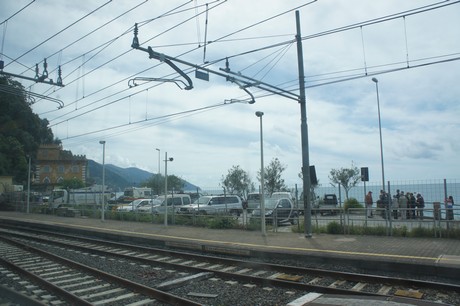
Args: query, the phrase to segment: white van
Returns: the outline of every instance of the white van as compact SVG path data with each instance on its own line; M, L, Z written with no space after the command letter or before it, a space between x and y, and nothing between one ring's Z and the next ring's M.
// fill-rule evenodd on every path
M168 194L167 199L168 213L172 213L173 209L175 211L179 208L185 205L190 205L191 203L191 199L190 195L186 194ZM157 197L154 201L152 211L155 214L164 214L165 212L165 199L164 195Z

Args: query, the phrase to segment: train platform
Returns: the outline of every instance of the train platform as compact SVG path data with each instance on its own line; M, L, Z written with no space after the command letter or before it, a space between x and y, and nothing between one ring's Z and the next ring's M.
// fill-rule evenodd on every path
M460 274L460 240L444 238L415 238L403 237L314 234L310 237L306 237L303 233L295 233L291 231L267 231L265 236L259 231L227 230L220 230L197 227L192 227L135 222L95 219L80 217L64 217L42 214L29 214L17 212L1 212L0 213L0 223L34 223L41 226L56 227L69 231L81 231L98 233L107 237L109 235L127 240L132 239L145 239L152 241L152 245L161 243L168 247L174 248L187 249L226 254L235 254L245 256L266 256L270 254L280 257L290 254L301 256L309 260L323 261L333 259L344 261L358 261L362 267L376 267L376 263L383 270L406 269L410 263L417 269L424 269L428 273L433 272L433 274L446 273L454 275L458 278Z

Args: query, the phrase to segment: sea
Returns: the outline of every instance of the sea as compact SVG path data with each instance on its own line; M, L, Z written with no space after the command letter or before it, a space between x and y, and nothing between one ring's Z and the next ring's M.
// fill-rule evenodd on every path
M415 195L420 194L425 200L425 216L432 216L433 208L433 203L439 202L441 209L445 209L445 199L450 196L452 196L454 200L455 219L460 220L460 180L452 179L440 179L438 180L410 181L388 182L385 189L392 197L397 194L397 190L403 191L405 193L412 193ZM357 199L360 203L364 203L364 199L365 195L368 191L372 191L374 203L378 200L379 195L382 188L382 183L367 183L365 184L362 181L359 185L354 187L349 190L348 197ZM346 200L345 190L336 186L319 186L314 190L317 197L322 198L326 194L336 194L341 204ZM298 194L301 195L301 189L299 189Z
M433 210L433 203L440 203L440 208L445 209L444 203L447 196L452 196L454 200L455 219L460 221L460 180L454 179L435 179L431 180L388 181L385 190L393 197L396 193L398 189L405 193L409 192L415 195L420 194L423 196L425 203L425 216L432 216ZM369 191L373 192L374 207L383 186L381 182L359 182L359 184L349 190L348 197L357 199L363 205L365 194ZM343 204L346 199L345 190L337 186L326 186L320 185L315 188L315 194L318 199L323 198L325 194L336 194L340 204ZM293 198L301 200L302 190L302 183L300 182L292 186L288 186ZM222 187L215 188L204 188L200 190L204 194L224 194Z

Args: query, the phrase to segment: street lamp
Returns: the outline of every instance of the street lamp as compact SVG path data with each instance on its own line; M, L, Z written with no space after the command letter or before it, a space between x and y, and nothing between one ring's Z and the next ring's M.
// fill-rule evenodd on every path
M155 149L158 151L158 173L159 175L161 171L160 166L160 149L158 148Z
M255 115L260 118L260 136L261 158L261 194L260 198L261 204L260 203L261 223L261 231L263 236L267 235L266 234L265 221L265 211L264 190L264 170L263 149L263 132L262 117L264 113L260 111L256 111Z
M378 79L376 78L372 78L372 81L375 83L376 87L377 102L378 112L379 129L380 139L380 148L381 162L382 182L382 190L386 190L385 189L384 167L383 148L382 139L381 120L380 111L379 98L378 83Z
M165 202L165 216L164 225L167 226L168 224L168 211L167 194L168 196L167 187L167 180L168 182L167 175L167 163L168 161L172 162L173 160L173 158L171 156L168 160L167 153L166 151L165 154L165 192L165 199L164 204Z
M27 191L27 208L26 212L29 213L30 209L30 185L31 167L31 157L32 156L28 155L28 175L27 184L28 184Z
M101 221L104 222L105 218L105 214L104 209L105 209L104 205L105 199L105 144L106 142L102 140L98 142L103 145L103 157L102 176L102 208L101 217Z

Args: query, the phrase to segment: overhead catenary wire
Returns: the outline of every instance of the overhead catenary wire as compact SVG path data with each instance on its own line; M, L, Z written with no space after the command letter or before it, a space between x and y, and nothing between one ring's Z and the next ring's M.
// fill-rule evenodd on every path
M285 12L277 15L278 16L279 16L286 13L290 11L292 11L292 9L290 10ZM273 19L275 17L271 17L271 18L266 19L266 21ZM95 69L94 69L87 73L92 73L90 72L97 70ZM157 37L162 34L164 33L159 33L161 34L154 36ZM306 5L308 4L303 4L305 5L299 6L301 7ZM255 24L259 24L262 22L259 22ZM104 64L106 64L111 61L109 61ZM178 25L175 26L177 26L181 24L180 22ZM99 68L103 65L100 66L96 68ZM83 77L85 76L81 76L79 77ZM206 7L207 9L209 8L207 7ZM66 83L69 84L69 82ZM150 19L153 20L155 19ZM67 105L69 105L68 103ZM227 36L228 38L228 35Z
M306 37L305 39L307 39ZM287 43L287 42L286 41L286 43Z
M124 16L128 13L139 7L149 0L145 0L145 1L126 11L115 18L106 23L105 23L96 29L74 41L62 49L61 49L50 56L54 55L58 52L60 52L75 44L77 42L81 40L91 34L93 34L98 30L106 26L110 23L119 18ZM105 42L100 44L93 48L83 53L85 54L89 54L99 49L103 49L114 42L116 40L127 34L129 34L132 32L133 26L131 26L121 34ZM180 8L187 3L182 4L155 18L150 19L147 21L142 22L146 24L160 18L171 15L171 12ZM83 55L73 58L62 64L64 66L70 63L79 59ZM78 67L72 71L67 73L66 76L67 77L73 74L79 67ZM127 54L123 53L122 55Z
M52 35L51 36L32 48L22 54L13 60L15 61L15 62L21 58L34 50L50 40L55 37L62 33L79 22L88 17L97 11L111 2L113 1L111 0L108 1L84 16L73 22L71 24L60 30L56 33ZM5 67L6 67L10 64L6 64Z
M248 26L243 29L248 29L252 27L268 21L292 11L310 4L316 2L316 0L315 1L309 2L286 11L271 17L255 23ZM173 27L151 38L144 42L145 43L146 43L155 38L180 25L185 22L189 21L189 20L195 18L193 17L179 23ZM243 30L239 30L237 31L226 35L213 41L214 42L218 41L224 38L242 31ZM140 23L145 25L147 23L151 21L156 19L156 18ZM191 51L185 52L178 56L182 56L193 51L192 49ZM218 3L218 4L213 7L216 7L222 4L223 3ZM97 69L92 69L88 74L95 70ZM105 64L106 64L112 61L107 61ZM72 82L67 82L68 85ZM101 65L98 67L97 68L101 68ZM128 51L124 53L125 54L130 51ZM117 58L123 55L123 54L117 57Z
M254 26L259 25L264 22L266 22L275 18L281 16L301 7L303 7L312 3L316 2L316 0L293 8L271 17L255 23L248 26L243 29L248 29L253 27ZM186 22L195 17L193 17L185 20L166 30L159 34L158 34L151 38L146 40L144 43L146 43L157 37ZM221 40L223 38L228 37L232 35L242 31L240 29L232 34L228 34L224 36L213 41L214 42ZM182 56L193 51L194 49L183 53L178 56ZM215 7L221 4L217 4ZM212 63L207 63L210 64Z
M58 54L74 45L84 39L97 32L115 21L126 15L132 11L138 8L149 1L150 0L144 0L144 1L132 7L126 11L119 15L106 22L82 36L72 42L68 44L64 47L53 53L47 56L48 59ZM76 59L73 59L63 64L62 66L71 62ZM85 53L86 54L87 54L95 50L96 49L94 49L90 51ZM31 69L34 67L31 67L27 69ZM107 43L105 43L101 45L105 45ZM25 71L21 73L21 74L25 73ZM68 72L67 75L69 74Z
M164 115L156 117L148 118L140 120L109 127L95 131L88 132L76 135L69 136L61 140L67 140L98 133L115 130L120 128L142 124L145 124L142 126L138 126L127 129L123 131L114 132L109 134L105 134L105 137L118 136L124 134L129 133L133 131L165 123L175 119L173 118L181 118L190 115L194 113L199 113L226 106L233 104L224 102L193 109L178 112Z
M34 0L33 0L26 5L17 11L0 23L0 25L5 23L7 22L18 14L24 10L36 1Z
M133 27L128 28L130 29L124 31L123 33L112 39L100 45L87 52L92 52L100 48L103 48L84 63L88 63L92 59L104 49L106 48L116 40L127 34L132 32ZM128 50L105 62L92 69L80 77L80 78L92 73L92 72L96 71L111 62L132 51L131 47ZM144 25L148 24L148 23L160 18L163 16L169 16L173 11L178 9L184 6L186 4L182 4L166 12L155 18L153 18L143 22ZM104 88L105 89L109 88L121 82L123 82L137 74L142 73L153 68L148 68L131 76L120 81L116 82L111 85ZM69 85L76 81L76 79L65 82ZM68 76L75 72L78 68L66 75ZM75 103L81 99L76 99L78 100L66 105L71 105ZM157 37L163 34L162 32L154 37ZM69 60L68 62L63 64L64 65L70 62ZM101 91L99 89L96 93ZM75 57L72 61L76 59ZM85 96L89 97L90 95Z
M152 67L148 68L136 73L117 82L105 87L104 89L106 89L122 82L124 82L129 79L139 74L148 71L161 64L159 64ZM95 68L85 74L85 75L97 70L98 69L110 62L115 60L116 59L129 52L133 51L134 50L130 48L130 49L107 61ZM176 25L154 36L157 37L169 31L178 26L179 25ZM71 103L66 105L67 106L74 104L77 101L75 101ZM195 17L192 17L187 19L187 21L194 18ZM94 93L100 92L102 90L99 90ZM67 83L69 84L73 82L73 81L69 82ZM124 91L126 90L121 90L123 91L117 92L119 93ZM89 95L85 96L88 97ZM150 19L153 20L155 19Z

